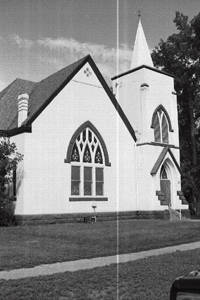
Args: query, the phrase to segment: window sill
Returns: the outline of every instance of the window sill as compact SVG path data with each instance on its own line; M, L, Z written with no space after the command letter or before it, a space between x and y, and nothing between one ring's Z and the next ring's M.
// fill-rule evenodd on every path
M108 198L106 197L69 197L69 201L73 202L86 201L108 201Z

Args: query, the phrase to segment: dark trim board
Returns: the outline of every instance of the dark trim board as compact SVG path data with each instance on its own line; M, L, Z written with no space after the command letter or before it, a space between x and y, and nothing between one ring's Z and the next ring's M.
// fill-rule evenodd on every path
M136 146L143 146L145 145L158 146L172 148L176 149L180 149L179 147L171 144L160 143L158 142L145 142L143 143L137 143Z
M32 132L32 128L30 124L30 126L24 126L22 125L21 127L12 129L4 130L0 130L0 136L3 137L10 137L23 133L30 133Z
M34 121L43 111L54 99L61 91L73 78L81 69L87 62L94 72L102 86L108 97L124 123L135 142L137 141L134 130L128 119L108 85L102 75L95 63L90 55L87 56L72 64L51 75L37 83L31 92L30 98L36 103L39 101L40 105L37 106L34 110L23 123L22 127L4 130L0 130L0 135L7 136L12 136L24 132L31 132L31 126ZM52 77L58 83L53 90L49 93L43 98L43 93L48 85L52 84ZM62 73L61 80L59 77ZM65 75L63 79L63 71ZM44 101L40 102L42 98Z
M35 215L16 215L16 221L17 225L29 225L48 224L65 223L84 222L84 217L90 216L94 216L94 213L85 213L63 214L57 214ZM137 211L113 212L100 212L95 213L96 219L97 217L97 222L102 221L124 220L133 219L160 219L169 220L169 210L163 210L161 211ZM182 214L190 218L189 210L182 210Z
M135 68L120 74L115 76L110 79L113 80L114 80L123 76L134 72L143 68L145 68L156 72L159 73L166 75L170 77L173 77L174 79L175 76L164 71L160 70L156 68L145 65L141 65L141 66Z
M108 201L108 198L106 197L69 197L69 201L75 202L79 202L86 201L84 202L89 201Z
M153 175L157 174L158 171L161 165L164 160L164 159L166 155L168 151L169 153L170 154L172 159L180 174L182 174L180 167L173 154L169 147L165 147L160 154L151 171L150 174Z

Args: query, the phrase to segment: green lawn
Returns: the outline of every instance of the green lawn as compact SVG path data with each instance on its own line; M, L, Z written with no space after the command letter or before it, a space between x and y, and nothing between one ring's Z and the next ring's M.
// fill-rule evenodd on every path
M45 263L50 263L60 261L75 260L81 258L87 258L91 257L113 255L117 253L124 253L133 252L193 241L200 240L200 222L190 222L190 221L171 223L167 221L155 220L121 220L117 228L117 223L113 221L103 222L98 222L94 224L76 223L31 226L5 227L0 227L0 269L10 269L22 267L27 267Z
M10 281L0 281L0 299L13 300L29 300L34 299L41 300L45 299L52 300L105 300L169 300L169 291L172 283L176 277L187 274L191 271L200 267L200 250L192 250L194 251L178 252L171 254L154 257L124 264L120 264L118 270L116 265L112 265L107 267L69 273L69 272L63 274L18 280Z

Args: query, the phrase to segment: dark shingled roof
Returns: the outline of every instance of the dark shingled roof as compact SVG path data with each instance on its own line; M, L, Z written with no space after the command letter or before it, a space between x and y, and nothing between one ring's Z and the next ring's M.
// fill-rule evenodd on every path
M30 94L31 91L35 85L35 83L33 82L21 79L16 79L7 87L2 91L0 93L0 129L3 130L7 130L18 127L17 120L17 99L20 94L26 93Z
M71 64L46 78L37 83L29 96L30 101L28 117L25 123L26 124L30 124L51 101L64 87L73 77L81 68L86 62L88 57L89 56L87 56Z
M84 65L87 61L91 66L102 85L109 97L112 103L122 119L133 138L136 141L135 133L131 125L123 111L107 84L90 55L88 55L83 58L44 79L39 82L33 82L21 79L17 79L14 81L6 88L0 93L0 133L7 135L13 135L19 133L21 133L23 128L30 131L30 127L32 123L37 117L45 108L56 96ZM29 93L29 99L28 116L20 128L20 131L18 128L17 119L17 97L24 93Z
M39 111L49 98L61 87L60 91L64 83L70 80L74 70L79 66L85 61L86 57L64 68L41 81L37 83L21 79L16 79L7 87L0 93L0 130L9 130L18 127L17 119L17 99L20 94L27 93L29 94L29 100L28 117L26 123L30 122L30 121L34 116L39 114Z

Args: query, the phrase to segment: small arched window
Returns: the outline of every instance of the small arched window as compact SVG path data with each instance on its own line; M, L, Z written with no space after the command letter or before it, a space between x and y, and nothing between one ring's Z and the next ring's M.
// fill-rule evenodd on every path
M168 179L167 173L165 168L166 167L162 166L160 174L160 179L163 180Z
M154 130L154 140L155 142L168 144L169 142L169 131L173 131L172 129L170 120L168 115L164 107L160 106L155 110L152 120L152 124L151 126Z
M105 165L111 165L108 161L108 154L104 143L102 138L99 133L89 121L84 124L77 130L73 136L68 149L67 158L65 161L71 163L71 195L74 196L88 197L89 196L104 196L104 169Z

